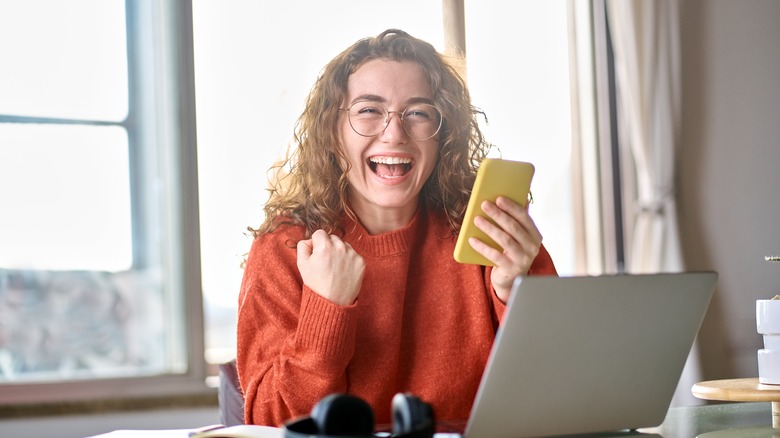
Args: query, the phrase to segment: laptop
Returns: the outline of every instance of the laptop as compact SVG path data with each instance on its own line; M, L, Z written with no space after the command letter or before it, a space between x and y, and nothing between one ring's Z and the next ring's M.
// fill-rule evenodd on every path
M625 431L658 426L663 422L714 290L717 274L713 272L577 277L552 277L534 276L518 278L496 337L464 434L465 438L511 438L564 435Z

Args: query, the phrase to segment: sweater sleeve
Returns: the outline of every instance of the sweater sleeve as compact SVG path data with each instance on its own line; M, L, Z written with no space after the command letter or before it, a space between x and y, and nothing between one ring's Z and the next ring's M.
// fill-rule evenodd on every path
M558 275L552 259L545 247L541 244L539 251L530 268L527 275ZM485 280L491 293L495 316L499 322L503 320L503 315L506 309L506 304L501 301L496 295L491 283L490 276L493 268L491 267L485 270L486 276Z
M319 399L332 392L344 392L346 388L346 368L354 352L357 319L356 304L349 306L338 306L323 298L302 284L296 261L296 249L286 242L298 242L281 229L273 233L264 235L254 241L247 260L239 297L237 332L237 362L239 379L245 400L245 423L279 426L288 419L307 414Z

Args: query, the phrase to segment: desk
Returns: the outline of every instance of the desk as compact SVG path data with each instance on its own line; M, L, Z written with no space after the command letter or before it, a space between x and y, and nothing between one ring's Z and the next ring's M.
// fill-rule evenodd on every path
M650 433L655 433L665 438L689 438L698 437L702 438L741 437L759 438L768 437L780 437L780 433L773 435L771 402L749 402L745 403L732 403L691 407L677 407L670 409L661 427L646 430Z
M670 409L662 425L656 428L643 429L641 434L633 434L633 436L642 436L670 438L780 438L780 432L773 436L771 413L771 402L746 402L690 407L678 407ZM121 430L93 437L96 438L187 438L187 430L154 431L150 430ZM611 437L626 436L626 434L593 434L587 436L592 438L610 436ZM459 436L455 434L439 434L436 438L451 438Z

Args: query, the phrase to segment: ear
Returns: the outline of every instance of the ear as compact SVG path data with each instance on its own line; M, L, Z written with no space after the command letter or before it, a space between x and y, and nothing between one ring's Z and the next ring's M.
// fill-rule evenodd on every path
M346 394L331 394L319 401L312 410L311 416L318 429L320 434L345 436L352 435L368 436L373 433L374 425L374 415L370 406L360 398Z

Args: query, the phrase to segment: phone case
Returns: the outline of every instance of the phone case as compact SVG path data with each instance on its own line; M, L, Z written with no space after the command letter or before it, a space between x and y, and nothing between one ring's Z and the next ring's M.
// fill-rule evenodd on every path
M484 200L495 202L498 196L504 196L523 206L527 203L531 182L535 169L532 163L499 159L484 159L480 165L454 250L454 257L457 262L468 264L475 264L487 266L495 265L473 249L468 242L469 237L475 237L495 249L502 250L500 246L474 225L475 216L480 215L492 222L481 210L481 205Z

